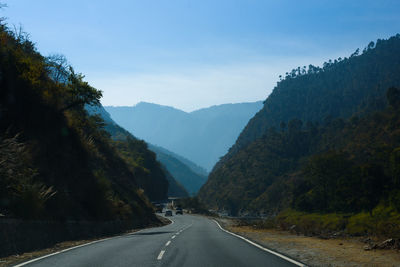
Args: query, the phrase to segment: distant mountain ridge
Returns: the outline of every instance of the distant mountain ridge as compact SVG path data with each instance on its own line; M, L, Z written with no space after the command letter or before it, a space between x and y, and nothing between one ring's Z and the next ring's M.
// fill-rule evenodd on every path
M116 122L138 137L143 139L152 144L163 147L186 158L200 166L210 171L219 158L225 154L232 145L248 121L256 112L262 108L262 101L250 103L226 104L205 108L188 113L171 107L142 102L132 107L121 107L105 106L105 108Z

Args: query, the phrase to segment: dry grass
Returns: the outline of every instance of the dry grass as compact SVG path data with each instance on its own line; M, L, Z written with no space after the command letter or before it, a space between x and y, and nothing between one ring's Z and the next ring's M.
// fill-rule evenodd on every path
M239 234L257 242L267 247L296 259L310 266L400 266L400 252L393 250L380 250L364 251L365 244L358 238L332 239L327 240L314 237L297 236L287 232L268 229L266 230L255 229L248 226L239 226L227 226L228 230Z

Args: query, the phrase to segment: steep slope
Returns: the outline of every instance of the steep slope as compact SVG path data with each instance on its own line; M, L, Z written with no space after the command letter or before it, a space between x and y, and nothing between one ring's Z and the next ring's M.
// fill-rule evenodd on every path
M186 189L180 183L176 181L175 177L173 177L167 169L163 165L164 173L165 173L169 184L168 191L168 196L171 197L182 197L184 198L189 196L189 195Z
M134 145L138 145L128 152L134 153L132 165L121 157L121 152L102 128L103 122L96 117L88 116L83 105L97 105L102 94L83 80L83 76L74 72L73 68L66 65L63 57L44 58L36 50L32 42L24 36L16 36L4 25L0 25L0 145L0 213L15 218L61 220L132 220L145 223L157 220L147 198L140 189L141 180L161 170L156 164L155 155L144 147L134 142L123 144L124 148ZM151 155L143 160L141 155Z
M396 194L396 187L389 181L390 169L386 163L399 145L398 136L399 125L395 110L389 109L383 114L367 115L385 109L387 103L385 93L390 86L400 86L400 35L386 40L378 40L376 47L371 43L364 51L362 55L354 54L348 59L340 60L324 64L323 70L312 66L307 70L295 70L280 82L265 102L263 109L250 121L232 149L213 169L206 184L201 189L198 195L201 200L216 209L225 209L234 214L250 212L275 214L284 208L291 207L309 211L336 212L371 210L380 200L389 201L389 195ZM362 194L356 194L357 188L361 184L367 184ZM359 197L362 203L356 203L352 194ZM327 203L315 208L311 206L318 203ZM341 196L341 201L331 196ZM378 124L381 117L383 124ZM377 140L374 135L380 136ZM340 119L352 117L347 120ZM323 184L330 179L329 183Z
M90 106L88 105L84 108L92 115L99 115L105 122L104 128L111 136L114 141L113 143L118 149L118 150L123 152L121 156L123 159L124 157L126 161L131 162L139 156L143 159L148 158L155 158L154 149L147 150L148 146L144 141L137 140L134 136L114 122L107 111L101 105L97 106ZM167 196L180 197L187 197L188 195L185 189L164 166L160 166L163 172L158 172L144 177L140 180L139 184L152 201L158 201L165 200ZM127 143L132 147L136 147L133 154L125 148ZM137 147L142 147L140 156L137 153ZM154 163L150 162L150 164L158 164ZM163 161L160 162L165 165ZM168 185L165 184L167 180ZM159 157L157 160L160 161Z
M372 108L371 101L377 102L374 108L378 105L382 108L381 98L390 86L399 86L400 80L398 73L400 66L400 37L397 35L387 40L378 39L375 45L372 41L359 56L359 48L348 58L340 58L334 61L330 60L324 63L322 68L310 65L307 69L299 67L286 74L285 78L279 81L271 94L266 100L263 107L249 122L239 136L234 146L230 149L229 156L261 136L271 127L279 129L282 121L287 124L289 120L296 118L305 121L322 122L325 118L348 117L368 105Z
M157 154L157 158L167 169L178 182L188 191L190 195L195 195L203 184L207 181L207 176L199 174L193 171L190 167L185 164L179 159L174 156L173 157L173 153L169 152L165 149L155 146L149 144L149 149L153 151ZM192 162L191 166L192 165L196 166Z
M201 176L207 177L208 176L208 172L203 168L193 162L189 160L184 157L177 154L162 147L150 144L149 145L150 149L156 153L165 154L177 159L188 167L195 173Z
M211 107L188 113L169 107L142 102L132 107L105 107L115 121L136 136L145 140L150 143L160 146L181 155L208 170L210 170L220 157L226 153L250 118L262 107L262 102L235 104L229 104Z

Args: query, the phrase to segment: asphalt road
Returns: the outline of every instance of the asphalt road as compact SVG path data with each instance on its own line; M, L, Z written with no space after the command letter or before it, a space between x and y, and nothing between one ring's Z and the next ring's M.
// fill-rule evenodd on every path
M126 266L138 266L142 267L151 266L188 266L192 267L217 266L296 266L275 255L269 253L239 238L222 231L214 221L204 217L184 214L171 216L173 223L166 226L143 230L139 232L109 239L54 255L26 265L24 266L94 266L98 267L107 266L121 267Z

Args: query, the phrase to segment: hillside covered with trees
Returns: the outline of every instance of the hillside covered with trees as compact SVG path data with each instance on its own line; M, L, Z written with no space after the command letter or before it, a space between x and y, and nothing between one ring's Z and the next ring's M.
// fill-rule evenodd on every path
M38 53L34 45L22 31L13 32L2 21L0 28L0 213L7 217L30 219L69 220L133 220L145 223L157 220L149 200L159 200L167 198L168 182L161 165L156 161L156 155L147 149L147 145L142 141L131 138L113 141L104 127L104 122L99 116L90 116L85 109L85 105L99 105L102 94L83 80L84 76L74 71L63 56L54 55L46 58Z
M291 120L296 118L305 122L322 122L327 118L347 118L366 109L374 110L384 108L386 90L390 87L400 87L400 79L398 72L400 65L400 36L397 35L386 40L378 39L375 43L371 42L361 52L359 48L348 57L340 58L323 63L322 67L310 65L296 68L281 77L273 91L264 102L264 106L249 122L239 136L235 144L224 158L227 159L240 149L266 133L271 126L279 129Z
M157 156L157 160L159 160L180 185L182 185L186 192L186 194L182 194L182 192L174 196L181 197L187 197L189 193L191 195L195 195L201 187L207 180L207 175L203 169L195 164L184 158L179 156L174 153L160 147L149 144L149 149L155 152Z
M122 158L129 162L135 162L136 158L140 157L144 159L144 164L148 169L152 169L152 165L156 164L153 157L156 156L158 162L162 164L162 173L158 167L156 173L147 173L145 172L140 175L140 187L144 189L147 195L153 200L158 201L166 199L165 188L168 188L167 193L168 197L187 197L188 193L183 185L177 181L180 178L193 177L194 173L190 171L182 173L181 169L187 170L190 168L180 161L167 153L165 149L157 148L153 145L149 145L142 140L139 140L127 131L114 122L107 111L101 105L97 106L86 106L86 109L90 114L99 116L104 120L105 124L103 128L110 134L113 140L112 144L118 148ZM174 168L174 165L169 164L170 161L176 162L178 168ZM199 180L202 182L198 188L205 182L206 177L204 176L203 180ZM169 185L165 185L164 173ZM135 166L135 164L130 164L131 168ZM133 168L132 172L137 172Z
M372 43L360 54L356 51L351 57L324 64L324 68L313 67L296 69L281 80L265 102L262 110L250 121L232 149L214 168L207 182L201 189L198 195L200 200L213 209L225 210L232 214L264 214L275 215L288 208L309 213L347 213L372 212L380 205L389 210L388 214L398 214L400 210L399 184L400 112L400 34L387 40L378 40L376 46Z

